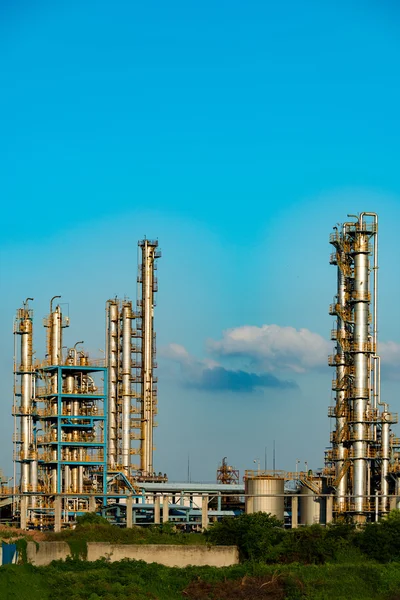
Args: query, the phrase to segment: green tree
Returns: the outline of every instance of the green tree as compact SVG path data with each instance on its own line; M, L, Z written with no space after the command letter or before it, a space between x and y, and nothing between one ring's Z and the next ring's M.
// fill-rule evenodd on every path
M76 520L78 527L81 527L95 525L110 525L107 519L98 514L94 512L89 512L91 513L86 513L81 516L78 516Z
M362 551L369 557L381 562L400 561L400 510L394 510L379 522L369 523L365 526L364 530L357 537L357 543Z
M209 541L214 544L219 545L235 545L238 547L240 554L242 560L247 560L271 562L274 561L275 548L279 545L285 535L283 527L283 522L268 513L259 512L251 514L243 514L234 519L226 518L210 527L206 534Z

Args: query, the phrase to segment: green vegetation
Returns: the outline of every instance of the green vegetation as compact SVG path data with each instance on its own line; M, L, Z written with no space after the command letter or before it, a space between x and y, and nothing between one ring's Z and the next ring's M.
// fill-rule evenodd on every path
M187 534L176 531L172 524L168 523L159 526L137 527L129 529L111 525L106 519L94 513L90 513L77 518L77 524L75 529L65 529L58 533L49 533L45 536L47 541L63 541L67 542L70 548L72 556L77 559L87 557L87 542L107 542L115 544L168 544L191 545L203 545L207 543L207 539L204 535L193 533Z
M29 565L11 565L0 568L0 598L10 600L58 600L63 597L72 600L190 600L234 599L251 600L258 598L301 600L399 600L400 570L394 563L385 565L370 561L364 564L288 565L264 565L257 563L247 563L228 568L192 567L181 569L164 567L156 564L147 564L140 561L123 561L116 563L101 561L87 563L83 561L69 560L65 562L55 562L47 567L33 567Z
M357 538L357 543L360 549L368 556L381 562L400 561L400 511L393 511L384 519L380 522L367 524L361 535Z
M400 563L400 511L393 511L378 523L371 523L360 529L351 524L344 523L334 524L324 527L317 525L290 530L284 530L281 522L274 517L264 513L244 514L235 519L225 519L211 527L206 534L209 543L219 545L234 544L238 546L242 561L250 560L270 564L287 564L291 563L312 564L324 564L328 562L360 562L370 559L383 563L392 562Z
M131 529L123 528L112 525L105 519L101 516L90 513L77 519L77 524L75 529L65 529L58 533L48 533L46 537L47 541L65 541L69 543L94 542L108 542L118 544L170 544L199 545L207 543L204 535L193 533L182 533L175 529L172 523L167 523L159 526L151 525L145 527L135 526Z
M30 565L8 565L0 569L0 599L15 600L57 600L64 597L70 600L226 600L267 598L273 600L400 600L400 511L394 511L379 523L372 523L360 529L345 523L332 525L325 528L317 526L305 527L294 530L284 530L278 519L262 513L241 516L214 524L205 535L187 535L175 532L172 527L121 529L111 526L99 517L89 515L79 521L75 530L48 535L48 539L64 539L74 548L73 557L65 562L56 561L47 567L34 567ZM108 541L122 543L193 543L194 538L198 543L239 545L241 565L220 569L209 567L168 568L160 565L128 560L112 563L103 560L91 563L74 558L84 554L87 541Z

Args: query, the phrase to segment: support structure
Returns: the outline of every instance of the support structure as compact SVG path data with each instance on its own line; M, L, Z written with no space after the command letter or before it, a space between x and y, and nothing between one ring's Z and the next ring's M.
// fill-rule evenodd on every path
M351 514L356 522L363 522L377 511L381 515L389 510L388 495L395 485L395 478L400 474L398 454L393 452L398 442L391 433L391 425L397 422L397 415L390 414L387 404L380 401L380 358L378 354L377 324L378 314L378 216L374 213L362 213L353 221L344 223L340 229L336 227L329 240L335 249L329 261L337 267L337 294L330 308L330 314L336 317L336 327L332 332L331 338L336 342L336 353L329 357L329 364L337 370L332 386L336 396L335 405L329 408L329 416L335 420L335 427L331 435L332 449L326 452L326 470L335 493L334 514Z
M15 418L14 441L16 445L14 456L16 473L20 464L20 493L27 496L21 504L21 522L46 527L55 523L60 527L61 511L65 524L74 519L79 510L89 510L89 496L94 495L100 498L105 497L107 486L107 446L105 435L107 428L107 370L96 361L91 361L85 352L76 350L77 343L63 355L63 329L69 326L69 318L63 317L60 304L53 308L55 296L50 302L50 315L44 319L44 325L47 329L47 352L45 361L33 363L33 314L26 301L22 309L18 309L14 332L21 340L15 356L15 375L16 379L13 411ZM66 495L61 506L60 494ZM25 517L25 506L29 512Z

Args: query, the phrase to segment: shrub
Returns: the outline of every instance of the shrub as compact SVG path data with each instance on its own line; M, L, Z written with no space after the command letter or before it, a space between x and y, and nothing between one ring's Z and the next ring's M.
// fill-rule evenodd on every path
M89 512L91 513L86 513L81 516L78 516L76 520L78 527L82 527L94 525L104 525L111 526L107 519L98 514L94 512Z
M341 538L328 534L328 530L318 525L311 526L297 529L289 530L280 548L280 552L279 561L285 563L294 562L298 562L306 564L324 564L327 560L331 560L335 558L337 551L342 544L343 540Z
M390 513L383 519L380 522L368 523L363 530L357 537L356 542L359 547L368 557L381 562L400 561L400 510L395 510Z
M227 518L211 526L207 532L206 535L209 542L217 545L237 545L242 560L248 560L270 562L274 560L274 550L280 543L285 535L282 522L275 517L267 513L258 512L251 514L243 514L234 519Z

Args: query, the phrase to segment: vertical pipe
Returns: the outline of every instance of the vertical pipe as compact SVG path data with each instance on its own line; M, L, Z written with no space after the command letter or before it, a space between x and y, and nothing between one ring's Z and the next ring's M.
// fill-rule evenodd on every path
M384 422L388 415L386 412L382 412L382 416L381 447L381 495L382 493L381 502L381 512L383 513L387 512L389 499L388 500L389 488L388 478L389 474L390 446L390 426L389 422Z
M367 442L368 428L365 422L365 416L369 395L369 358L366 348L368 343L369 329L369 281L368 236L365 232L361 217L355 230L354 251L354 291L353 295L354 317L354 360L353 407L354 423L353 430L354 434L353 449L354 462L353 477L353 494L356 514L362 514L364 510L364 499L367 489Z
M13 487L12 510L12 514L15 518L17 505L17 500L15 494L17 486L17 464L18 458L17 451L19 448L17 430L18 432L18 423L20 426L20 420L17 419L17 384L18 380L17 371L17 357L18 347L16 335L17 333L17 320L15 320L13 328L14 338L14 374L13 397L13 421L14 427L13 431L14 435L14 445L13 468Z
M346 337L346 329L343 317L343 313L346 307L346 292L345 277L342 269L338 264L337 293L337 300L342 310L337 314L337 338L336 351L338 359L336 370L336 375L337 381L342 381L346 374L345 358L344 353L344 341ZM341 473L344 468L346 455L346 450L343 439L347 422L347 417L345 404L347 399L345 389L341 389L336 391L336 432L337 438L336 447L337 451L336 476L339 479ZM346 503L346 497L348 489L348 476L346 471L341 478L337 486L336 495L338 512L344 512ZM343 263L347 263L347 256L341 251Z
M72 468L71 466L71 489L72 493L78 493L78 468L77 466L73 466ZM71 453L73 462L78 462L78 450L75 448L73 448Z
M35 457L35 459L30 461L30 482L31 490L34 492L38 491L37 490L38 476L38 462ZM31 495L30 502L31 507L35 507L36 505L36 497Z
M145 475L152 475L154 470L153 463L153 436L155 405L155 397L153 388L154 326L153 328L154 305L154 272L157 242L151 242L144 240L140 243L142 250L142 296L141 300L142 310L142 411L141 419L142 425L141 470Z
M132 362L131 355L132 327L132 303L129 301L123 303L122 308L122 433L122 444L121 453L122 465L124 473L130 475L130 421L131 395L131 380L132 382L131 367Z
M30 481L30 472L29 459L32 458L30 453L33 441L32 436L32 418L31 414L32 406L32 358L33 354L32 349L32 339L33 335L32 322L26 301L24 307L19 313L20 317L19 330L21 341L20 347L21 359L20 371L21 375L21 451L21 492L25 492L29 491Z
M84 472L84 467L83 465L79 465L78 470L78 493L83 493ZM84 448L79 448L79 460L81 463L84 459Z
M58 305L55 310L51 313L50 318L50 340L49 357L52 365L60 365L62 362L62 314L60 306Z
M115 469L117 462L117 405L118 383L118 339L119 335L118 328L119 317L118 302L109 300L106 306L106 330L107 334L106 347L106 365L108 368L108 429L107 433L108 447L108 460L110 469Z
M51 299L50 306L50 312L48 324L49 328L48 337L48 353L51 366L59 366L62 362L62 315L61 308L58 304L54 312L52 308L52 303L55 298L59 298L61 296L56 296ZM51 466L51 493L57 493L58 489L57 466ZM51 378L52 393L57 395L61 390L58 389L58 373L56 370ZM58 413L58 398L56 397L52 400L53 406L53 412ZM52 452L53 459L58 460L57 451L56 447Z
M65 465L64 468L64 492L67 493L69 492L70 488L70 474L71 472L70 467L69 465Z
M381 402L381 382L380 357L376 353L374 357L375 367L375 375L376 391L375 395L377 403L379 406L383 405L383 411L380 416L382 421L381 428L381 446L380 450L381 462L381 492L382 496L381 503L381 512L387 512L388 504L388 500L386 497L389 492L389 484L388 480L389 472L390 450L390 422L393 422L392 417L388 411L388 404Z

